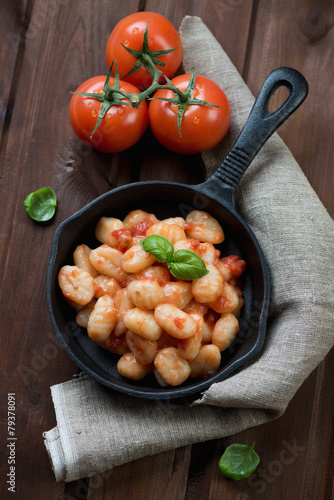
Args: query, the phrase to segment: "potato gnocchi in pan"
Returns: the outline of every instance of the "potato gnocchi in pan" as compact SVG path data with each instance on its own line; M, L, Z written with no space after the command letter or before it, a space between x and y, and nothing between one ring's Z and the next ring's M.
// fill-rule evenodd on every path
M122 221L112 217L101 217L95 228L95 237L101 244L92 250L84 243L76 247L73 256L73 265L64 265L59 271L58 280L62 293L68 302L76 311L76 322L87 331L88 336L102 347L120 356L117 365L118 372L127 379L140 380L152 372L161 386L178 386L189 378L204 378L212 375L220 368L221 352L230 346L239 331L238 317L243 304L242 289L239 279L246 267L246 262L235 255L221 257L220 252L214 245L224 241L224 232L218 221L205 211L192 210L185 219L178 217L160 220L153 214L134 209ZM163 236L174 246L174 250L190 250L203 260L207 271L206 275L194 280L183 280L174 276L166 263L159 262L156 257L142 248L140 241L151 235Z

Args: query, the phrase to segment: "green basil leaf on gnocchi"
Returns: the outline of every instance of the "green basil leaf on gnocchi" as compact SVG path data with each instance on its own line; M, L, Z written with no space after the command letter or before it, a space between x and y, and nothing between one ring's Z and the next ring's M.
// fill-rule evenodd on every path
M140 242L141 246L145 251L150 253L160 262L169 262L173 256L174 252L174 248L172 244L167 239L162 236L158 235L150 235Z
M204 261L197 255L193 251L182 249L175 252L173 256L172 262L170 266L170 270L173 275L177 278L181 279L190 280L198 279L208 274L209 272L206 267Z
M192 280L200 278L204 276L209 272L206 268L204 261L196 254L189 250L181 249L174 252L174 247L171 242L164 237L159 235L154 234L147 237L139 243L146 252L150 253L160 262L167 262L168 267L174 276L179 279Z

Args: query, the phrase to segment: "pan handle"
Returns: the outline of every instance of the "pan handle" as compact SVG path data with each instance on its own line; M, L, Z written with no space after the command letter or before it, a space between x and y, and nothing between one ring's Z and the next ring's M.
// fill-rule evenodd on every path
M256 155L264 144L283 122L299 107L306 97L308 93L308 85L306 80L300 72L294 69L286 67L281 67L271 72L266 79L261 89L245 124L233 147L221 165L212 177L202 184L203 191L212 195L214 190L218 196L222 187L229 192L232 197L232 201L234 204L234 192L242 176ZM270 113L268 106L271 97L277 89L282 86L286 87L289 91L289 95L282 105Z

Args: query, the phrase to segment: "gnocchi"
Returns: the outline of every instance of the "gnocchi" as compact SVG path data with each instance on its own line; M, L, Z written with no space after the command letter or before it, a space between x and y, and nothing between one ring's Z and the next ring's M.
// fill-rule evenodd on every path
M104 295L98 299L88 319L87 328L87 332L89 337L97 342L103 342L107 340L111 333L116 323L117 316L116 309L112 300L109 295Z
M137 358L134 353L125 353L119 360L117 364L117 368L120 374L128 378L135 380L139 380L143 378L152 371L150 365L142 365Z
M122 259L123 255L122 252L106 244L102 244L102 245L92 250L89 255L89 259L96 270L100 273L108 276L115 279L121 283L126 278L127 274L125 270L122 266Z
M162 333L162 328L155 318L153 311L146 311L136 307L126 312L124 316L123 320L127 328L141 336L149 340L158 340Z
M98 276L98 272L94 267L90 261L89 257L91 249L86 245L82 244L77 246L73 254L73 256L74 264L78 267L84 270L90 274L94 278Z
M160 350L156 356L154 361L154 365L160 376L168 385L175 386L182 384L189 376L191 372L191 369L188 361L181 356L178 350L174 347L171 347Z
M112 247L116 247L117 241L113 231L119 230L124 228L123 222L115 218L111 217L101 217L96 226L95 231L95 236L97 240L101 243L106 244Z
M208 274L200 278L193 281L192 286L192 292L194 297L197 302L204 303L209 303L215 301L221 294L223 290L224 284L224 280L221 274L217 268L212 264L206 262L206 267L209 272Z
M214 246L224 240L224 232L218 221L205 211L194 210L185 217L176 217L160 220L153 214L140 210L133 210L122 220L112 217L100 217L95 229L95 236L100 245L92 249L83 243L77 246L73 254L73 265L66 265L61 268L58 275L59 286L69 305L76 310L76 321L82 328L86 328L88 336L103 348L118 356L117 369L122 376L134 380L139 380L152 373L161 386L178 386L190 378L204 378L212 375L219 370L222 352L231 345L239 331L239 314L244 302L241 283L238 279L246 269L246 263L236 255L221 256L221 251ZM140 244L141 239L154 234L162 236L169 240L175 251L186 249L196 253L205 263L208 274L200 278L186 281L173 277L167 264L159 263L152 254L144 251Z
M64 296L75 304L84 305L88 304L94 296L94 292L95 290L93 277L86 271L76 266L71 266L67 265L62 267L58 275L58 282Z
M220 319L216 323L213 329L212 336L212 343L218 347L222 351L229 347L233 341L239 330L239 323L236 317L231 313L226 313L221 315Z
M195 335L197 326L196 321L188 314L183 311L176 306L172 304L160 304L155 308L154 313L154 317L156 321L161 327L164 330L172 336L178 339L185 339Z
M159 235L164 237L168 240L173 244L180 240L183 240L187 237L184 231L179 225L162 222L157 222L159 223L154 224L147 230L146 235L149 236L154 234Z
M163 289L156 280L148 279L139 279L131 282L128 286L128 296L131 301L138 307L145 310L154 310L158 305L164 301L165 294Z
M123 270L129 273L137 273L142 271L153 264L156 260L154 256L147 252L143 250L140 244L136 244L136 245L130 248L122 255L121 259L121 263Z
M215 244L221 243L224 239L224 233L222 228L219 223L216 219L206 212L198 210L193 210L187 215L186 219L185 230L188 237L204 242Z

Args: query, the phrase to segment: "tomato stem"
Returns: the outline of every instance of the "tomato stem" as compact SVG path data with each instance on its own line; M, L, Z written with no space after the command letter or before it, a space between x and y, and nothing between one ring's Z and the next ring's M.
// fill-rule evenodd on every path
M105 81L102 94L84 93L74 92L74 94L80 95L89 98L98 99L101 103L101 108L97 118L96 124L89 139L91 139L94 135L99 126L110 107L114 105L131 105L130 99L135 100L134 96L137 94L129 94L125 92L119 88L120 84L119 74L118 72L117 63L116 61L115 68L116 66L115 73L114 83L112 87L110 85L110 78L112 73L113 63L110 67ZM126 99L130 102L127 102L123 99Z
M163 87L158 84L159 78L161 77L162 73L161 71L156 68L149 54L144 54L142 57L151 68L153 72L153 68L154 70L154 74L152 83L149 88L139 94L133 94L137 96L137 98L134 103L131 98L129 99L131 104L133 105L133 107L137 108L142 101L148 97L151 93L155 92L158 88Z
M120 42L124 49L136 58L137 60L134 66L129 72L122 76L122 78L126 78L134 73L142 66L146 67L153 79L157 70L157 66L161 67L165 67L165 63L157 58L163 55L168 54L176 50L177 47L171 49L155 51L151 51L149 48L148 35L148 22L147 22L144 34L142 46L140 50L131 49ZM148 55L149 61L147 58Z
M187 86L184 92L183 92L175 86L173 84L165 74L166 82L167 80L167 85L158 86L159 88L168 89L172 90L174 94L174 98L166 98L162 97L154 98L176 104L178 106L177 121L179 136L182 138L181 127L183 116L186 110L189 105L201 105L218 107L217 105L201 100L192 97L195 88L196 78L195 70L192 69L191 77Z

